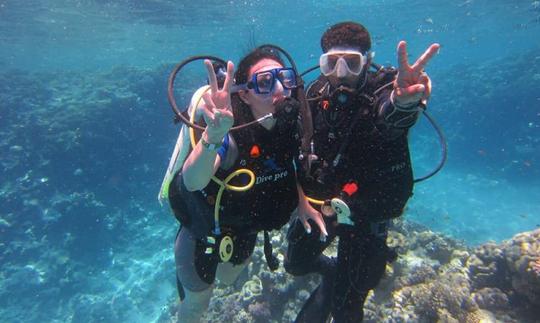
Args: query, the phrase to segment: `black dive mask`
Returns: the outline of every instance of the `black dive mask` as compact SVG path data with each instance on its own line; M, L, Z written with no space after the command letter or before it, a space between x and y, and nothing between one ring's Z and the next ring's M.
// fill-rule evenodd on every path
M300 107L300 102L294 98L288 97L280 101L275 104L275 112L273 115L276 120L275 128L279 135L289 134L292 130L296 128L297 124Z

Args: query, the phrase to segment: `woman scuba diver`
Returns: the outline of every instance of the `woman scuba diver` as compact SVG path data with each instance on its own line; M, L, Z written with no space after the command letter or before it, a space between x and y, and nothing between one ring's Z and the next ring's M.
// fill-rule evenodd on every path
M297 188L295 161L299 153L300 141L297 124L300 105L296 98L298 89L296 70L287 68L277 52L265 47L258 47L241 60L233 79L234 65L228 61L221 90L215 68L209 60L205 61L210 85L197 90L192 101L192 116L201 111L205 126L197 144L193 139L193 146L182 166L174 174L168 193L170 205L182 225L175 240L175 256L177 280L181 299L180 314L182 322L198 322L208 307L215 279L227 284L233 283L246 265L254 249L258 232L264 231L265 240L264 251L269 267L274 271L278 265L277 260L272 253L267 231L280 228L286 223L297 206L301 189ZM261 121L248 127L241 127L236 131L230 131L231 127L249 123L255 120Z

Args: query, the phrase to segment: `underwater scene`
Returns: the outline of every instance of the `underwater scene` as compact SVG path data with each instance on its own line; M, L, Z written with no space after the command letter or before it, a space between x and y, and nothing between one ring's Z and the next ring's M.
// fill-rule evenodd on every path
M398 257L387 265L383 278L367 296L364 306L364 322L540 322L540 36L540 1L464 0L299 1L269 0L188 1L156 0L0 0L0 322L185 322L179 310L174 248L179 225L167 202L161 204L157 197L181 127L167 100L168 79L176 64L194 55L212 55L235 63L257 45L275 44L288 52L301 72L319 64L322 34L332 25L346 20L361 23L369 30L374 63L387 66L398 66L397 44L405 39L411 64L434 42L442 47L425 68L433 84L427 110L445 134L442 142L429 120L422 115L408 135L414 178L426 175L439 165L447 147L447 159L440 173L416 184L402 216L393 220L386 242ZM288 247L287 226L270 232L273 251L280 263L275 271L268 269L263 233L259 233L254 251L244 270L231 285L217 280L201 322L292 322L322 279L317 275L292 276L283 266ZM200 59L186 66L176 79L174 90L177 106L187 107L195 90L208 83L206 68ZM318 78L318 68L304 77L306 84ZM325 254L336 255L338 239L325 250Z

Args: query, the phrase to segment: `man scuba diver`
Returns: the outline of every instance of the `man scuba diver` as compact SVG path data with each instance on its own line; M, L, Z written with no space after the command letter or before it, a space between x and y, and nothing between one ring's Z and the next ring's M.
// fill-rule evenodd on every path
M330 314L336 322L360 322L363 318L363 306L369 291L377 286L385 271L386 264L397 256L385 243L390 220L400 216L413 190L413 177L408 144L408 131L415 123L431 92L431 82L424 70L427 63L438 52L439 44L432 44L412 66L408 64L405 41L398 43L398 69L379 67L374 71L370 69L372 62L370 34L364 26L353 22L343 22L330 27L321 38L320 76L308 87L306 95L309 102L313 123L313 133L309 152L305 157L305 167L301 182L304 192L311 198L323 201L317 221L310 216L309 205L300 201L298 216L289 227L288 238L289 245L285 262L285 269L294 276L315 272L322 274L322 282L311 295L297 317L296 322L326 322ZM321 253L338 236L339 238L337 258L327 257Z

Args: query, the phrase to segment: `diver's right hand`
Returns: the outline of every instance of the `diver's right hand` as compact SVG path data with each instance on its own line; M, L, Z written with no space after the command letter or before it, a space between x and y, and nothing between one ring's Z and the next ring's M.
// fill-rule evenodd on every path
M205 103L203 107L203 116L207 126L203 135L204 139L210 144L219 144L232 126L234 121L231 104L231 90L234 72L234 65L230 60L227 64L227 73L222 90L218 88L217 78L210 60L205 60L204 63L207 69L210 88L211 89L203 94L203 99Z

